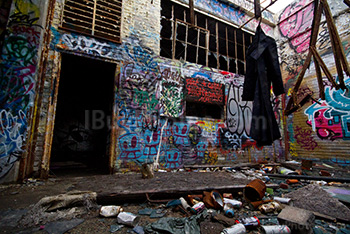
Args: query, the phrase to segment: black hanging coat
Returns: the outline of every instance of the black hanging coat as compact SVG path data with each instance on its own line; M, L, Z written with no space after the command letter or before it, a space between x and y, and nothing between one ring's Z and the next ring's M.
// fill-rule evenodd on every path
M257 146L271 145L273 141L280 138L281 136L279 129L272 107L270 92L272 82L274 95L277 96L284 93L284 89L278 58L276 41L272 38L265 35L260 26L258 26L252 42L248 49L246 59L246 73L243 90L242 100L247 101L253 101L252 121L251 122L250 137L257 141Z

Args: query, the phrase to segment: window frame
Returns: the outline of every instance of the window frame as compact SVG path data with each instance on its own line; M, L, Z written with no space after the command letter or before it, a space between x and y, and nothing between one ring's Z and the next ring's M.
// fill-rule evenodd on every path
M187 55L187 47L188 45L192 46L196 48L196 58L194 63L198 63L198 53L199 49L204 49L205 51L206 56L207 56L208 50L209 30L208 30L178 19L175 19L174 24L174 31L173 35L176 35L173 40L173 47L174 53L172 53L172 59L176 59L179 60L179 58L176 58L176 53L177 55L176 48L176 43L179 42L185 43L185 56L184 60L187 61L188 56ZM197 30L197 43L193 45L193 41L189 42L188 39L188 34L189 28L195 30ZM184 41L177 38L178 32L177 34L178 25L184 25L186 29L185 39ZM205 46L201 46L199 40L200 40L200 36L198 37L202 32L205 34Z
M230 24L216 17L212 17L207 13L203 13L196 9L195 10L195 22L192 26L189 20L189 6L183 5L170 0L161 0L162 9L161 14L162 23L160 48L161 54L159 55L173 59L178 59L176 44L178 30L177 26L179 22L189 25L194 28L197 28L201 30L209 31L209 35L206 39L205 52L205 57L204 62L198 62L198 48L200 47L197 42L197 52L195 61L189 61L187 58L187 43L184 47L185 51L183 56L183 60L203 65L209 67L226 71L241 75L245 75L246 71L246 51L252 41L254 35ZM223 27L224 33L222 36L221 32ZM215 26L211 23L209 22L215 22ZM166 29L168 33L163 33ZM165 27L171 27L170 30ZM169 36L169 30L172 34Z

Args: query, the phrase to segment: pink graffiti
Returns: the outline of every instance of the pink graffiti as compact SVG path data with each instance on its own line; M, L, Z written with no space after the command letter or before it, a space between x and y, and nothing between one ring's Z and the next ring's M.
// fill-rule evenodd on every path
M301 147L301 148L311 151L309 150L314 150L318 145L311 134L312 134L312 130L308 129L303 129L300 127L296 126L296 127L294 130L295 134L294 136L297 142Z
M280 16L280 20L279 29L282 35L283 36L289 39L289 42L292 48L296 50L299 53L305 52L308 48L310 40L312 23L313 19L313 4L309 4L310 0L305 0L293 3L286 8L285 9ZM306 7L302 9L305 5Z
M332 140L332 141L338 138L343 138L342 128L341 123L341 121L335 121L335 117L328 118L325 116L325 112L329 109L320 109L322 110L318 110L314 113L314 117L313 121L314 121L317 134L321 139L326 140L324 139ZM312 120L308 120L307 123L308 125L312 126ZM337 119L340 116L336 116Z

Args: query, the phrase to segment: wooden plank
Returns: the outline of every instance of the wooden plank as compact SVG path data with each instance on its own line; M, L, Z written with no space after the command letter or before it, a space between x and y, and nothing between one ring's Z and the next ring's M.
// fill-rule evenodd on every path
M225 164L213 165L185 165L184 168L194 169L203 168L219 168L228 167L232 168L249 167L259 167L259 164L257 163L241 163L237 164L233 164L229 165Z
M108 193L104 192L97 194L97 200L98 204L115 204L128 202L132 201L136 202L137 201L145 201L147 198L146 193L150 197L154 199L158 199L160 198L164 200L169 199L177 199L184 196L191 194L201 194L205 191L209 191L216 190L222 193L230 193L242 191L247 185L230 185L228 186L202 186L189 189L187 188L176 188L172 190L165 190L157 189L137 191L131 191L125 190L118 192L112 192ZM269 188L277 188L280 186L277 184L267 184L266 187Z
M314 46L311 46L310 49L314 57L317 61L320 66L325 74L327 78L334 88L339 89L339 85L335 82L331 73L328 69L326 64L324 62Z

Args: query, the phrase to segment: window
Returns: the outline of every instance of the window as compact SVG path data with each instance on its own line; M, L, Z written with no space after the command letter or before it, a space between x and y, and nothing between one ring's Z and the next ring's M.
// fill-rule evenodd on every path
M186 116L192 116L212 118L217 119L221 119L223 111L224 103L224 85L222 84L211 82L198 78L186 78L185 86L186 98Z
M106 39L117 42L120 42L121 12L122 6L122 0L66 0L64 8L62 28Z
M222 118L223 108L223 106L221 105L209 104L205 103L197 102L186 101L186 116L204 117L207 118L220 119Z
M190 15L189 8L184 7L169 0L161 0L162 12L161 10L162 17L161 22L162 26L161 35L161 49L160 56L176 59L183 59L183 60L243 75L245 74L245 52L252 40L252 35L232 26L198 12L195 13L195 25L190 25Z

